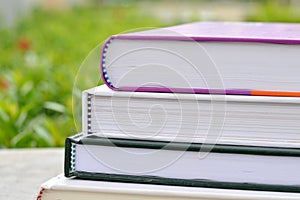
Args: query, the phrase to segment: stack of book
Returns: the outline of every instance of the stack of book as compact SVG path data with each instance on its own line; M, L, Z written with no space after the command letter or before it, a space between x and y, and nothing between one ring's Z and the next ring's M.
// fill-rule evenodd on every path
M118 35L110 37L103 46L101 57L101 77L106 84L84 91L82 97L82 132L66 139L65 154L65 176L59 176L42 185L39 199L94 199L98 198L111 199L273 199L300 199L300 58L300 24L270 23L206 22L198 22L171 27Z

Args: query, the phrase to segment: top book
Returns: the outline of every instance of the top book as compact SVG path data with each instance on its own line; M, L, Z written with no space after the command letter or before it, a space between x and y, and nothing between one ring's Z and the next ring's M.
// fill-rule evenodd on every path
M198 22L169 27L116 35L110 37L103 46L101 58L101 72L103 80L110 88L116 90L162 92L208 93L271 96L289 96L300 97L300 24L274 23L221 22Z

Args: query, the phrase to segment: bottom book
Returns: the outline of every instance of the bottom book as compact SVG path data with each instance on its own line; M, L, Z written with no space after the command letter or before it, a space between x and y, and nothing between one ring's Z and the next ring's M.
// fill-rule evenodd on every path
M205 145L197 143L165 142L141 140L104 138L94 135L85 135L79 134L66 139L65 160L65 176L104 181L149 184L191 187L264 191L287 192L300 193L300 175L299 171L300 161L300 149L292 148L259 147L224 145Z
M280 200L300 200L300 194L291 193L275 192L252 191L238 190L213 189L211 188L198 188L174 186L149 185L142 184L126 183L110 182L86 180L67 178L62 175L59 175L42 184L41 189L37 197L37 200L54 200L58 199L61 200L93 200L97 199L114 200L124 200L128 199L135 200L145 199L150 200L193 200L197 199L204 200Z

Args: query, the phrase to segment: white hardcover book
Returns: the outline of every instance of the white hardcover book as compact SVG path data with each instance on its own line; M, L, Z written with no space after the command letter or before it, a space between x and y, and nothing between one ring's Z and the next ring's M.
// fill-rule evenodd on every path
M195 22L191 23L168 27L135 32L115 35L111 36L104 44L102 49L100 67L104 82L113 89L131 91L137 89L141 91L166 91L170 90L178 92L185 92L208 93L217 93L221 91L231 94L247 94L296 96L300 96L299 60L300 42L300 25L289 23L261 23L239 22Z
M171 93L141 92L134 92L116 91L110 90L107 86L103 85L83 91L83 118L83 133L92 133L104 137L167 141L221 144L282 147L289 147L296 148L300 147L300 98L292 97L242 96L244 95L222 95Z
M230 190L220 189L200 188L156 185L142 184L121 183L113 182L93 181L65 178L62 174L49 180L41 185L41 190L37 196L37 200L52 200L56 199L65 200L93 200L97 199L114 200L136 199L159 200L193 200L197 199L206 200L300 200L300 194L295 193L273 192L250 191L240 190Z

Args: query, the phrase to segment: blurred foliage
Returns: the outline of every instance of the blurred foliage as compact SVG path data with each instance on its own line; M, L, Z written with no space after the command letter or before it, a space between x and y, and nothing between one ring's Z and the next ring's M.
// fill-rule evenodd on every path
M96 6L59 11L48 11L37 9L29 16L21 20L15 27L0 31L0 147L38 147L63 146L65 137L76 133L72 110L72 92L74 80L81 63L92 49L111 35L128 30L147 26L154 27L161 25L158 21L140 12L133 6L100 5ZM86 77L87 82L90 77Z
M157 19L146 15L134 6L122 5L122 6L99 3L89 7L73 8L69 10L49 11L35 9L30 16L25 17L13 28L0 30L0 147L42 147L63 146L65 137L76 133L72 105L73 86L77 72L82 62L92 49L111 35L141 27L153 27L168 26ZM258 9L245 20L251 21L286 22L300 22L300 13L286 1L265 0L258 3ZM79 89L73 91L79 91L87 85L90 77L81 78ZM74 93L80 98L80 92ZM80 110L81 104L75 104ZM96 63L94 69L99 69Z
M299 5L297 6L293 6L293 5L290 1L286 0L266 0L259 4L258 5L258 9L252 15L247 18L248 21L255 21L276 22L291 22L295 23L300 22L300 10Z

